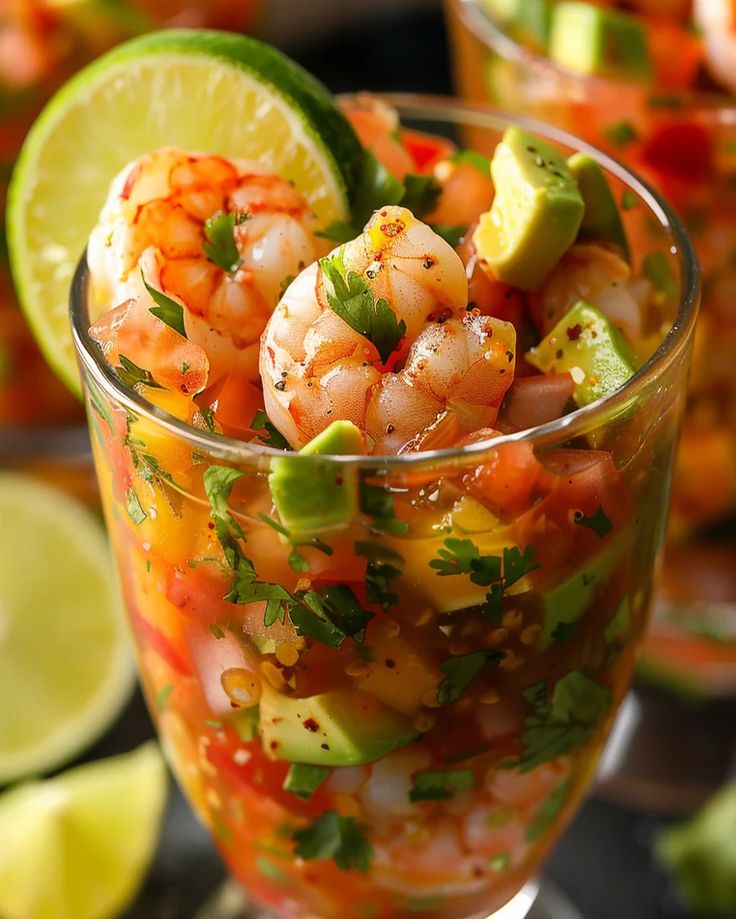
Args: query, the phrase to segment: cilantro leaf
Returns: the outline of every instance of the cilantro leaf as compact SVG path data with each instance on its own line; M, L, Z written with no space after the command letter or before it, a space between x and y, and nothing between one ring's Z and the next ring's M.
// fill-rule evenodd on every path
M204 252L207 259L228 273L234 273L243 263L235 239L235 227L249 219L249 214L219 211L206 220L204 228L206 240L203 245Z
M366 541L357 541L354 546L357 555L367 558L365 581L366 587L366 597L369 603L374 603L381 606L385 610L397 604L400 599L399 595L390 589L390 581L402 575L403 569L396 564L403 565L403 559L401 555L388 547L376 542Z
M327 301L332 310L351 327L374 344L379 353L381 360L385 363L396 348L406 332L406 325L403 320L399 321L385 299L375 299L371 290L365 280L355 271L345 272L342 249L333 254L319 260Z
M408 524L396 517L394 498L390 491L378 486L361 481L360 486L360 508L361 512L372 519L373 528L392 535L400 535L408 532Z
M629 121L623 120L603 127L602 133L607 140L614 146L620 149L628 145L638 139L638 133L633 124Z
M389 172L370 151L365 150L361 179L354 198L352 210L352 222L356 227L361 228L366 224L375 210L383 206L398 204L404 195L404 185Z
M404 178L404 193L400 201L400 205L409 209L415 216L420 218L434 210L441 194L441 187L432 175L407 174Z
M490 158L471 149L461 149L456 151L451 155L450 160L455 163L460 164L466 163L472 166L486 178L490 178L491 174L491 162Z
M147 281L141 269L141 275L145 288L158 306L152 307L148 310L167 325L185 338L188 337L185 329L183 309L182 305L152 286Z
M610 710L612 695L609 687L599 685L580 671L571 671L556 682L550 695L546 680L528 687L522 694L530 707L525 722L525 728L521 739L525 749L521 756L510 766L525 774L538 766L585 744L592 738L598 726Z
M332 221L322 230L315 232L316 236L340 243L344 243L352 240L360 235L360 231L351 224L341 221Z
M163 388L154 379L151 373L147 370L141 368L123 354L119 354L119 364L115 369L118 376L124 384L130 388L134 388L138 384L144 384L152 388Z
M294 539L289 530L279 522L260 511L258 517L263 522L275 530L292 544L292 549L287 559L288 563L293 570L301 573L309 571L309 563L298 549L303 546L309 546L329 556L333 554L333 548L318 537L311 537L303 539Z
M448 677L438 686L437 701L440 705L450 704L458 701L464 691L475 678L486 666L499 664L505 657L505 652L494 650L483 650L464 655L451 657L446 659L440 664L440 668Z
M360 643L365 639L365 627L374 614L363 609L354 593L346 584L328 585L322 592L311 589L298 596L301 602L294 605L290 612L291 620L299 634L316 638L330 647L339 647L349 637Z
M413 786L409 793L409 798L411 802L448 799L453 797L456 791L471 790L474 786L474 779L472 771L468 769L443 771L439 770L428 770L418 773L414 778Z
M366 828L353 817L343 817L333 810L329 810L307 826L292 833L296 854L305 860L325 860L332 858L337 866L345 870L369 870L375 852L366 837Z
M515 546L509 548L505 547L503 553L504 585L506 589L521 579L527 574L541 567L540 563L535 559L536 551L534 547L528 546L523 553Z
M540 838L551 828L570 798L572 790L572 784L569 780L565 780L550 793L537 811L530 825L526 828L525 835L527 841L532 842Z
M265 411L259 409L256 412L250 426L255 431L263 431L266 433L258 435L263 444L281 450L291 451L291 447L287 440L270 420Z
M469 574L473 571L472 563L480 558L479 551L476 545L469 539L448 538L444 542L445 547L438 550L439 558L431 560L429 564L431 568L436 569L439 576L451 576L459 574Z
M322 766L297 763L292 763L283 784L283 789L305 800L310 798L330 773L330 768Z
M126 496L126 511L133 522L138 526L145 520L147 516L141 505L135 490L132 487L128 489Z
M433 223L429 225L433 231L447 242L453 248L457 248L468 231L468 225L440 224Z
M613 526L612 522L603 509L601 504L592 516L585 516L581 511L577 511L574 516L574 523L593 531L599 539L603 538L612 530Z

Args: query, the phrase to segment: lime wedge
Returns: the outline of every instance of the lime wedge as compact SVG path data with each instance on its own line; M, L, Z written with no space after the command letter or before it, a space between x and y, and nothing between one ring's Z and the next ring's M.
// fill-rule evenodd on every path
M360 176L362 161L360 142L326 89L300 67L271 47L245 36L200 30L170 30L139 37L117 48L83 70L52 99L31 130L16 167L8 196L8 239L13 273L23 309L49 363L69 387L79 394L79 383L67 317L67 299L72 274L105 199L110 181L128 161L155 148L171 145L229 156L256 159L301 189L322 223L347 219L350 200Z
M103 528L83 506L55 489L24 476L0 473L0 697L3 701L0 718L0 784L54 768L92 743L110 724L129 697L133 683L133 669L126 628L119 605L117 588Z
M152 741L132 753L80 766L49 780L18 786L0 796L0 915L5 919L104 919L117 915L134 896L151 859L158 836L167 788L166 771L157 745Z

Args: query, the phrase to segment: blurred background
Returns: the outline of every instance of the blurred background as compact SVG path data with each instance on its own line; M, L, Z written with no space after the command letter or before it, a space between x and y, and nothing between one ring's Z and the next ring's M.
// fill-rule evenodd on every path
M702 628L689 661L687 644L678 639L675 655L661 665L643 674L615 734L596 794L579 814L545 871L588 919L687 919L695 916L672 875L654 853L663 830L694 814L736 771L736 631L732 601L736 601L734 556L726 554L709 581L731 620L731 633L711 635L704 652ZM208 26L258 34L287 51L336 92L366 89L447 94L453 93L452 51L461 46L458 21L450 44L442 4L433 0L374 0L369 4L345 0L324 0L320 4L283 0L52 0L43 2L0 0L0 208L13 163L28 127L52 92L79 67L120 40L163 25ZM0 233L0 465L46 481L96 511L96 492L81 408L46 367L17 309ZM206 833L199 828L179 793L172 788L160 843L136 902L124 914L131 919L186 919L197 916L225 876ZM691 856L684 866L697 886L719 885L734 896L720 916L736 917L736 808L718 804L716 816L725 812L725 825L713 827L712 815L696 826ZM79 761L91 761L132 749L154 735L139 692L129 699L121 689L117 703L123 712ZM716 693L707 684L716 667L721 678ZM0 690L10 691L9 678L0 671ZM467 95L488 96L462 85ZM730 537L730 524L720 525L722 533Z

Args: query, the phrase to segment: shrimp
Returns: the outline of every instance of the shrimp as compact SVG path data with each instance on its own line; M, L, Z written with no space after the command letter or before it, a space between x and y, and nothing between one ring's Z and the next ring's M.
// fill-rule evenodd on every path
M93 296L97 310L107 310L110 304L137 299L154 306L144 282L182 304L187 338L204 349L210 360L210 385L232 371L250 380L257 380L258 340L280 296L282 286L325 251L322 242L313 234L318 226L305 198L292 186L257 163L166 148L145 155L125 167L115 179L87 249L93 285ZM212 253L209 218L224 217L224 252L218 257ZM223 264L223 259L232 258L231 265Z
M731 0L694 0L693 16L695 25L700 29L705 47L706 64L713 77L720 82L730 91L736 93L736 7Z
M383 361L375 342L351 326L330 305L324 263L308 267L291 285L277 307L262 337L261 372L266 409L270 418L295 449L302 446L336 419L350 420L366 433L369 444L376 453L398 453L412 448L412 441L446 413L456 416L461 434L492 423L514 375L515 331L512 325L468 308L468 285L463 263L449 244L402 207L387 207L375 213L359 237L334 251L329 259L333 271L338 269L346 282L360 288L374 310L380 303L406 328L403 335Z
M575 244L563 256L549 275L540 290L530 295L530 308L535 322L542 333L546 334L581 299L598 308L629 335L635 338L641 333L640 291L630 279L631 271L629 265L614 252L601 244Z

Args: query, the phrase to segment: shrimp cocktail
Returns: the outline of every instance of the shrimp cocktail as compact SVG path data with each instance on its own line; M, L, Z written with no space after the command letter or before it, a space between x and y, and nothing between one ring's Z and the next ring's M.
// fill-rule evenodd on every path
M647 670L710 695L736 692L736 585L732 520L736 519L736 328L733 305L736 276L736 101L736 7L731 0L596 0L446 0L458 89L466 99L484 101L551 121L620 158L651 181L672 202L694 240L704 271L704 310L699 321L686 418L675 472L669 549L653 626L645 649ZM669 283L651 264L650 280Z
M665 204L616 164L570 137L486 111L408 98L393 105L365 95L336 102L320 84L269 46L220 33L172 32L113 52L65 90L31 136L22 165L24 176L54 170L71 128L93 140L78 149L87 183L82 190L37 181L18 188L29 214L62 207L75 192L98 212L72 291L73 334L83 378L98 478L146 694L173 769L236 878L256 901L282 917L466 917L491 914L513 898L540 865L581 799L626 686L646 619L654 560L661 542L697 297L697 273L686 238ZM167 137L146 116L153 86L177 89L156 99ZM664 289L646 275L653 262L672 280Z

